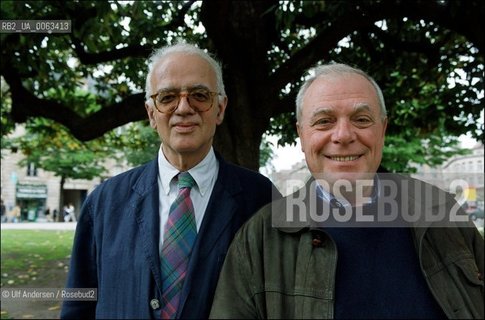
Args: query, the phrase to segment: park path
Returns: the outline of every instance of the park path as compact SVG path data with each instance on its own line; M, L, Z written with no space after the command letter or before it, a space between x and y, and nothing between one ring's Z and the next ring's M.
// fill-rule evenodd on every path
M1 223L1 230L58 230L75 230L77 222L21 222L19 223Z

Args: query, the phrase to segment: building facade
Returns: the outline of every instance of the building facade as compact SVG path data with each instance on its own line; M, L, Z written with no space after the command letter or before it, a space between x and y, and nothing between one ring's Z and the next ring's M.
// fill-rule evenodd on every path
M24 155L18 151L7 149L1 149L1 198L6 208L7 214L17 206L20 207L21 213L20 221L49 221L54 220L54 215L56 216L55 221L63 221L63 207L71 204L74 208L74 220L79 216L80 209L87 195L91 192L103 181L109 178L131 168L125 163L118 163L114 161L108 161L105 165L107 172L103 175L92 180L68 179L67 178L61 191L61 178L53 175L55 174L45 171L31 164L26 167L19 166L19 162L24 159ZM22 134L22 128L18 128L13 135L18 135ZM63 203L60 203L62 195Z
M483 208L484 180L484 145L478 142L474 147L470 149L470 153L466 155L462 155L454 156L447 160L441 166L432 167L425 165L417 166L417 173L412 176L426 181L436 185L445 190L456 194L461 197L460 201L475 201L479 207ZM473 196L471 193L460 195L461 189L473 190Z

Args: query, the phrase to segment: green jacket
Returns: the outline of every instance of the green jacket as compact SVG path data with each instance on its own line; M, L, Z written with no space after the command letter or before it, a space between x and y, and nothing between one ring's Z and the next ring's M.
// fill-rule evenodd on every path
M327 234L320 230L318 244L315 245L315 229L310 222L286 225L282 222L287 211L286 197L263 208L241 228L230 247L221 273L212 308L210 318L297 318L333 318L334 298L334 283L337 259L337 252L335 244ZM444 227L436 227L423 221L414 225L412 234L423 273L432 293L448 318L484 318L484 242L477 230L470 222ZM430 207L411 207L417 200L412 196L406 197L410 210L417 212L445 207L448 212L457 207L455 201L451 195L433 187L434 195L440 194Z

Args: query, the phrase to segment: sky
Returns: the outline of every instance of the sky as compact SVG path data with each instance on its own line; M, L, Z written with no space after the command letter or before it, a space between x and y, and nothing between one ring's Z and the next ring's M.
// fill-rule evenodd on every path
M303 160L305 156L301 150L300 141L298 137L296 141L296 145L283 147L277 146L277 142L278 138L274 136L270 136L266 138L276 147L273 148L274 156L272 160L265 167L260 169L264 173L268 174L274 172L290 169L293 165Z

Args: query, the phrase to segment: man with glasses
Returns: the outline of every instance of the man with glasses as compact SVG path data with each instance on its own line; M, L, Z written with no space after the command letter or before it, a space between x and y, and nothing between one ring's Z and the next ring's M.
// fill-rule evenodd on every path
M157 158L149 163L112 178L96 188L84 204L78 223L67 284L68 288L97 288L97 301L64 301L61 318L129 318L133 319L152 318L208 318L217 280L228 246L238 228L258 209L272 200L272 194L279 194L271 182L260 174L225 162L212 146L216 126L222 123L227 103L220 65L208 54L193 45L180 43L157 50L150 58L146 87L146 108L151 126L158 132L162 143Z

